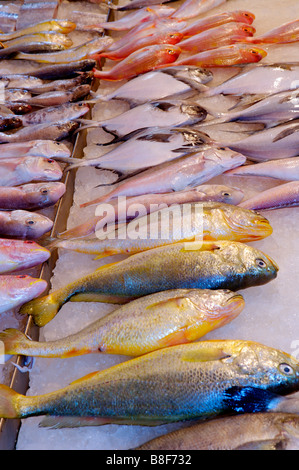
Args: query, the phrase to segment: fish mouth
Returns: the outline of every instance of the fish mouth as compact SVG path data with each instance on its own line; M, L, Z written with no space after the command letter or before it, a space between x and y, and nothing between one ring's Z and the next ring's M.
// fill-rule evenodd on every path
M242 295L240 294L233 294L225 303L225 304L222 310L222 314L229 316L231 318L235 318L244 309L245 305L245 301Z
M242 224L225 214L224 215L225 221L231 230L233 234L235 234L239 241L246 241L253 240L251 241L259 240L265 238L269 236L273 233L273 229L269 222L266 218L262 217L258 218L253 221L249 220L247 226L246 224Z
M269 256L265 254L264 255L266 259L267 259L271 266L272 265L277 273L279 271L279 267L275 261Z

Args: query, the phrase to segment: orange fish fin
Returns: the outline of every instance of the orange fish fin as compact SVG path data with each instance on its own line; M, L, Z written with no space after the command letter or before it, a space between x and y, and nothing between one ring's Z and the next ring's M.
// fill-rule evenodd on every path
M158 344L160 348L168 347L181 344L187 343L189 342L186 336L186 328L182 328L166 336L159 341Z
M87 426L99 426L111 423L111 420L105 418L73 416L47 416L39 423L39 427L47 427L55 429L66 428L73 428Z
M199 240L197 241L190 242L186 242L185 241L184 246L181 250L181 252L196 251L213 251L221 248L221 242L206 240L203 241Z
M231 356L231 354L225 352L221 347L219 348L212 348L202 343L202 348L196 351L186 351L182 356L182 360L189 362L202 362L215 361L227 358Z

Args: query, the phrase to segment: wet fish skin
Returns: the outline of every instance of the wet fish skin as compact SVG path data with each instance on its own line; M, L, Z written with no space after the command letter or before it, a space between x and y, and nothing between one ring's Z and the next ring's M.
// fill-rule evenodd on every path
M18 45L21 49L23 45L32 42L37 43L35 42L43 43L41 42L55 43L58 45L62 45L66 47L71 47L73 43L70 37L64 34L51 31L46 31L48 32L37 33L25 35L9 40L5 42L5 47L7 48Z
M0 132L0 143L14 143L30 141L35 140L52 140L59 141L65 139L71 135L78 127L80 124L74 121L65 122L49 123L32 126L25 127L21 129L13 134L7 134Z
M118 200L112 200L108 203L113 206L115 212L111 218L107 216L96 216L79 225L59 234L57 238L62 239L76 238L89 235L102 228L107 223L108 225L114 223L128 222L132 217L130 207L134 208L134 204L142 204L148 213L154 212L156 208L163 204L168 205L188 202L217 201L237 205L244 198L244 193L238 188L229 187L224 185L209 185L207 184L184 190L170 193L150 194L139 196L127 198L124 203Z
M32 267L40 264L49 259L51 254L49 250L41 246L33 240L19 240L0 238L0 274L7 273Z
M288 443L294 439L298 440L299 418L297 414L285 413L252 413L218 418L183 428L172 432L154 439L135 448L135 450L246 450L249 443L251 450L270 449L272 450L284 448Z
M280 26L269 31L264 34L248 40L248 42L256 44L277 44L290 43L298 41L299 37L299 19L297 19L292 21L285 23Z
M46 107L32 112L22 116L21 121L23 126L37 125L45 123L53 123L61 121L64 119L68 119L70 120L77 119L81 117L86 114L89 110L89 105L83 102L75 103L70 103L68 102L61 105L51 106L46 106Z
M86 84L91 86L93 77L93 71L85 72L80 73L77 77L67 79L47 81L43 82L39 84L37 83L33 83L30 88L31 93L39 94L54 91L63 91L73 89L80 85ZM33 77L37 80L41 80L35 77Z
M223 24L234 22L238 22L245 23L251 25L255 19L255 15L249 11L238 10L230 12L225 12L213 15L210 15L204 18L200 18L195 21L193 21L180 31L184 34L185 39L186 38L193 36L213 27L219 26Z
M5 159L1 159L0 164L0 186L14 186L35 181L59 181L62 177L62 170L60 166L56 161L42 157L32 157L28 156L26 157L21 157Z
M243 413L248 410L247 394L255 398L255 411L265 411L273 394L285 395L298 389L298 363L296 359L285 353L258 343L240 340L206 341L170 347L135 358L102 371L90 374L57 391L38 396L24 396L1 384L0 416L11 418L24 418L36 415L48 415L39 426L70 427L88 425L98 425L110 423L154 425L196 418L215 417L220 414L236 412ZM115 396L122 396L122 400L115 404ZM93 406L96 398L97 407ZM211 398L211 387L214 393Z
M2 274L0 277L0 313L2 313L18 307L29 300L37 297L44 292L47 287L47 282L41 279L34 278L30 276L26 275Z
M247 208L253 210L272 210L287 207L293 207L299 205L299 185L298 181L290 181L292 182L285 183L275 187L262 192L250 198L239 204L241 208L242 207Z
M169 64L174 62L182 51L175 45L170 46L161 44L163 45L148 46L132 53L126 58L119 62L111 69L107 71L94 70L94 77L97 78L110 81L115 81L132 78L138 75L158 68L163 65Z
M23 102L9 101L5 101L5 107L11 110L14 114L18 115L22 115L32 111L32 107L30 104Z
M53 80L65 78L73 78L78 76L78 72L82 72L91 71L96 65L96 61L93 59L81 59L81 60L69 62L70 63L60 63L41 66L36 70L30 72L30 76L35 77L46 80Z
M163 206L156 210L156 216L142 215L137 218L139 238L130 237L131 222L126 227L127 235L124 235L123 227L112 227L113 236L107 236L107 232L96 226L96 237L85 239L61 240L57 239L54 243L56 248L76 251L89 254L96 254L98 258L119 254L127 254L131 255L161 246L169 245L174 243L201 240L230 240L246 242L265 238L272 233L272 228L268 220L259 214L228 204L213 202L190 202L167 206ZM190 214L190 226L186 227L186 213ZM166 221L170 222L166 233L163 233ZM137 229L134 223L133 230Z
M6 354L11 355L19 354L31 356L54 357L70 357L83 354L98 353L119 354L131 356L138 356L165 347L191 342L201 337L205 334L230 322L240 314L244 307L245 303L241 295L225 290L214 291L195 289L177 289L153 294L134 300L91 324L77 333L57 341L43 342L34 342L30 340L20 331L13 329L9 329L0 334L0 339L4 344Z
M13 158L30 155L35 156L54 158L59 157L70 157L71 153L68 146L62 142L57 142L50 140L32 140L34 141L29 141L17 143L5 143L1 144L0 163L2 158Z
M241 167L237 169L231 170L227 172L228 175L243 176L257 176L275 178L280 180L291 181L299 181L299 157L292 157L284 159L269 161L247 165Z
M105 266L91 274L69 284L36 301L30 302L20 309L22 314L32 315L35 323L39 326L43 326L54 318L62 306L68 301L84 301L88 300L120 303L124 303L135 298L161 291L180 288L221 289L237 290L267 283L276 277L278 269L277 265L265 254L240 242L224 241L216 242L200 242L200 247L195 243L190 243L188 247L184 242L156 248L135 254L122 261ZM178 268L180 272L179 277L177 273Z
M46 42L42 42L38 41L34 42L23 43L22 45L17 44L13 46L6 47L0 50L0 59L7 59L15 56L20 53L32 54L37 53L41 54L42 52L47 53L53 53L59 51L64 51L67 47L61 44L54 42L54 43L50 41Z
M242 165L246 161L246 157L240 154L224 149L211 146L193 154L186 155L173 161L150 168L134 176L129 177L121 182L104 195L91 201L84 203L79 207L85 207L89 205L110 201L110 199L120 196L130 197L150 193L162 193L175 191L179 191L202 184L208 181L213 177L223 173L228 170Z
M175 62L175 65L194 65L202 67L225 67L237 65L241 65L251 63L256 63L262 60L267 54L265 50L245 44L234 44L232 45L224 46L196 54L182 59Z
M11 211L0 211L0 233L2 237L12 237L26 239L37 239L52 229L53 225L53 221L47 217L37 213L24 210L13 210Z
M62 197L66 190L65 184L61 182L43 182L39 183L30 183L14 187L4 187L0 186L0 210L36 210L54 205Z
M76 25L72 21L55 19L52 20L38 23L23 29L19 29L10 33L0 34L0 41L5 41L14 39L25 35L32 34L44 31L48 32L49 31L55 31L60 32L64 34L67 34L75 29Z
M67 90L61 90L53 91L42 93L36 96L31 96L27 101L30 105L35 106L41 106L46 107L53 106L57 106L61 105L65 103L77 101L84 98L89 94L91 89L91 85L87 84L83 84L75 87L75 88Z
M181 6L177 8L176 12L172 14L172 17L178 19L189 19L211 10L213 8L225 3L226 0L185 0Z

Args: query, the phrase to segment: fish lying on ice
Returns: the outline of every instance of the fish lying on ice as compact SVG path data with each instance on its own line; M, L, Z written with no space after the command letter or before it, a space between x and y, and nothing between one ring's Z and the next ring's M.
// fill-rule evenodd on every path
M54 31L59 32L64 34L68 34L76 28L76 24L72 22L67 20L54 19L47 21L41 22L25 28L19 29L10 33L4 33L0 34L0 41L5 41L14 39L25 35L39 33L43 31L49 32L50 31Z
M33 320L38 326L42 326L52 320L64 304L69 301L97 301L115 303L124 303L135 298L161 291L180 288L221 289L237 290L270 282L277 276L278 267L267 255L252 247L239 242L227 241L212 242L177 243L156 248L135 254L122 261L105 265L96 271L61 288L44 297L23 306L19 313L33 316Z
M242 207L247 208L253 210L265 210L278 209L280 208L298 206L299 204L299 181L292 181L261 192L254 196L246 200L239 205Z
M14 143L30 141L35 140L57 140L57 141L65 139L72 135L77 128L79 127L79 123L74 121L61 121L63 122L39 124L40 125L32 126L25 127L12 134L6 134L0 131L0 143Z
M287 181L299 181L299 157L292 157L284 159L269 161L247 165L240 167L240 168L231 170L227 172L228 175L245 176L257 176L274 178Z
M298 389L298 361L286 353L259 343L241 340L222 340L217 341L204 341L165 348L88 375L59 390L42 395L32 396L24 396L4 385L0 385L0 416L7 418L23 418L39 415L47 415L39 426L72 427L88 425L117 424L155 425L199 418L215 417L221 414L244 413L251 411L252 401L255 405L255 411L267 411L275 393L282 398ZM115 397L122 397L122 400L115 401Z
M55 160L42 157L34 157L29 156L25 157L20 157L4 159L0 159L0 186L14 186L35 181L59 181L62 177L62 170L59 164Z
M62 142L58 142L50 140L34 140L30 141L14 143L5 143L1 144L0 162L2 158L13 158L30 155L31 156L47 157L49 158L64 157L68 158L71 154L70 148L66 144Z
M20 306L28 301L37 297L43 293L47 287L47 282L44 280L36 278L26 275L2 274L0 277L0 313L5 312Z
M20 117L19 118L23 126L40 125L40 124L53 123L59 122L67 119L72 120L77 119L81 117L86 114L89 110L89 106L83 102L75 103L71 103L67 102L60 105L52 106L47 106L44 108L33 111Z
M238 205L244 197L243 191L238 188L221 185L208 184L206 185L200 185L195 187L180 191L168 193L152 194L147 194L145 199L144 195L117 200L112 200L108 203L113 207L113 212L111 211L104 215L100 215L97 209L97 215L91 218L79 225L58 234L58 238L63 239L76 238L91 235L97 230L102 229L105 225L109 225L117 223L127 222L136 216L137 211L143 209L148 213L152 213L160 208L169 206L175 204L210 201L216 201L228 204Z
M78 72L82 72L91 71L96 65L96 61L93 59L87 58L89 59L85 59L75 60L70 62L64 63L58 63L41 66L35 70L30 72L30 76L31 76L46 80L52 80L68 78L73 78L78 76Z
M281 450L287 448L290 443L296 442L298 446L299 430L299 417L297 414L265 412L267 413L250 413L213 419L180 429L151 440L135 448L135 450L242 450Z
M91 324L77 333L59 340L47 342L36 342L32 341L20 331L10 328L0 334L0 339L4 344L6 354L11 355L19 354L28 356L57 357L63 358L92 353L102 353L138 356L161 348L194 341L209 332L230 322L240 314L245 305L243 297L239 294L226 290L177 289L153 294L134 300Z
M33 106L41 106L45 107L62 105L62 104L76 101L81 100L89 94L91 89L91 85L87 84L83 84L76 87L72 89L66 90L62 90L52 91L33 96L26 100L27 103Z
M29 268L40 264L50 258L50 251L40 245L32 240L19 240L0 238L0 272L1 274Z
M265 238L272 233L272 228L268 220L259 214L228 204L216 202L191 203L175 204L136 218L124 227L112 227L113 236L100 228L96 227L96 238L64 240L57 239L52 243L51 247L91 254L96 254L98 258L119 254L126 254L130 255L154 248L184 241L189 242L207 240L231 240L248 242ZM103 211L108 212L108 208L104 205Z
M4 236L28 239L36 239L40 237L51 230L53 226L53 221L47 217L41 214L24 210L13 210L11 211L0 211L0 235Z
M37 210L54 205L64 194L66 190L65 182L48 182L44 181L39 183L32 183L21 185L22 186L6 187L0 186L0 210Z
M248 39L248 42L256 44L279 44L297 42L299 39L299 19L298 19L285 23L280 26L269 31L262 35L254 37L255 38Z

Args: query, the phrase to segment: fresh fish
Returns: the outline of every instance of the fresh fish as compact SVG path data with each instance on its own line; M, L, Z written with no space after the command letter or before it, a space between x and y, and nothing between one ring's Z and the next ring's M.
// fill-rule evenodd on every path
M15 210L11 211L0 211L0 233L2 237L13 237L27 239L36 239L40 237L51 230L53 226L53 221L47 217L37 213L21 210Z
M69 36L64 34L51 31L39 33L25 35L5 42L5 48L11 48L9 47L19 46L19 51L21 51L24 45L30 43L52 43L66 47L71 47L73 43Z
M35 323L41 327L54 318L62 306L69 301L92 301L124 303L135 298L166 290L183 288L216 289L228 289L234 291L241 289L264 284L269 282L277 276L278 267L268 256L252 247L239 242L226 241L191 243L187 244L183 242L156 248L135 254L122 261L103 266L87 276L82 277L38 300L26 304L21 310L22 314L32 315Z
M14 274L6 275L4 274L0 276L0 313L2 313L16 308L32 299L37 297L44 292L47 286L47 282L41 279L37 279L27 275L12 275Z
M257 94L256 100L254 95L248 102L248 106L244 108L242 105L240 110L236 109L225 113L219 113L217 118L209 124L215 123L218 124L223 122L240 121L248 122L252 121L257 122L262 122L269 126L281 123L285 123L291 120L299 118L299 90L291 90L293 91L288 91L277 93L273 95L262 97ZM249 104L251 100L254 104Z
M127 4L118 6L120 5L109 4L109 8L119 11L126 11L134 9L148 8L151 9L153 5L154 6L160 5L168 2L172 0L159 0L157 4L157 0L130 0Z
M232 45L224 46L214 49L202 52L182 59L175 62L174 65L195 65L201 67L227 67L236 65L240 65L259 62L261 60L267 55L267 52L260 48L259 48L245 44L234 44Z
M79 127L79 123L73 121L65 122L61 121L63 122L41 124L34 126L28 126L23 128L12 134L7 134L0 132L0 143L14 143L30 141L35 140L57 140L57 141L65 139L73 134L74 131Z
M280 180L291 181L299 181L299 157L292 157L290 158L282 159L252 164L243 166L237 169L231 170L226 173L230 176L232 175L241 176L257 176L275 178Z
M183 95L194 90L202 91L204 85L213 79L213 75L211 71L193 66L180 66L174 67L170 66L164 69L145 73L133 78L113 91L106 95L102 95L97 92L91 95L96 99L107 101L114 98L128 101L129 103L140 104L153 100L164 99L170 96L174 97Z
M54 157L52 158L61 157L70 157L71 153L69 147L65 143L61 142L57 142L50 140L32 140L34 141L29 141L17 143L11 143L1 144L0 163L2 158L15 158L19 156L29 156Z
M30 97L27 101L30 105L35 106L41 106L45 107L63 105L61 104L77 101L86 97L89 93L91 89L91 85L87 84L83 84L78 86L73 89L67 90L61 90L44 93L38 94L40 95Z
M206 93L207 96L213 96L219 94L231 95L258 94L264 95L267 94L273 94L289 90L293 90L298 88L298 83L299 63L290 64L287 63L283 64L259 64L254 67L247 67L240 73L215 87L211 87Z
M30 76L31 76L46 80L53 80L65 78L72 78L77 77L79 72L83 72L90 71L96 66L96 61L93 59L84 59L80 60L67 63L57 63L39 67L35 70L30 72Z
M0 186L14 186L35 181L59 181L62 177L62 170L59 164L55 160L42 157L32 157L28 156L26 157L19 157L7 159L1 159L0 164Z
M0 129L1 133L3 131L14 129L21 127L22 127L22 121L19 117L12 114L9 116L1 116L0 114Z
M162 44L166 44L173 45L178 43L182 40L183 36L179 31L172 31L162 30L147 36L136 39L136 38L129 42L124 46L112 51L107 50L99 54L98 57L102 57L107 58L113 60L121 60L127 57L134 52L142 48L153 45Z
M36 415L47 415L39 426L72 427L88 425L117 424L153 425L194 419L214 417L218 415L250 412L254 401L254 412L267 411L275 393L281 397L298 390L298 360L286 353L256 342L243 340L218 340L198 342L166 348L124 362L102 371L97 371L79 379L62 389L42 395L32 396L22 395L4 385L0 385L0 416L7 418L24 418ZM123 398L116 401L116 397Z
M112 38L107 36L105 37L99 37L91 40L85 43L62 51L54 52L50 52L46 54L36 54L32 53L28 54L20 52L14 57L17 59L30 60L35 61L39 63L53 63L57 64L62 63L68 63L88 58L94 54L101 52L113 42Z
M127 14L121 18L117 20L97 23L94 27L110 30L122 31L130 29L138 25L142 22L146 22L158 18L171 16L171 14L175 12L174 8L164 5L152 5L150 8L146 6L133 12ZM86 28L89 29L93 29L93 24Z
M298 206L299 204L299 181L293 181L291 182L285 183L270 189L263 191L260 193L241 203L240 206L246 208L254 210L267 210Z
M41 54L42 52L47 53L55 53L59 51L65 51L69 47L62 44L50 41L39 41L37 38L36 41L32 40L31 42L25 42L21 44L17 44L6 47L0 50L0 59L7 59L13 57L19 53L24 53L28 54L35 53Z
M50 255L50 251L31 240L22 240L6 239L2 238L0 241L0 272L1 274L29 268L39 265L49 259Z
M25 114L32 111L32 106L27 103L22 102L6 101L5 102L5 107L11 110L12 113L19 115Z
M0 77L0 81L3 85L4 87L9 88L19 89L22 88L28 90L29 90L33 87L40 86L44 84L44 81L36 77L32 77L28 75L27 76L22 74L2 74L1 72Z
M185 0L177 9L175 13L172 14L172 17L176 19L188 19L202 14L226 2L228 0Z
M11 102L15 102L13 101L21 102L30 99L32 95L31 94L29 91L21 89L5 89L4 92L4 105L6 101Z
M76 28L76 24L72 22L67 20L54 19L47 21L38 23L23 29L19 29L10 33L0 34L0 41L6 41L14 39L18 37L25 36L25 35L39 33L43 31L49 32L50 31L54 31L59 32L64 34L68 34Z
M233 416L228 416L210 420L180 429L154 439L139 446L134 450L173 450L177 451L184 450L278 450L284 449L287 444L295 440L298 444L299 432L299 417L295 414L266 412L268 413L249 413Z
M58 13L58 7L59 3L57 0L51 1L34 1L28 0L23 2L20 8L20 12L16 26L16 29L24 28L32 25L32 19L33 17L35 22L39 22L54 18L56 18Z
M42 182L40 183L31 183L13 187L6 187L0 186L0 210L15 210L19 209L24 210L36 210L54 205L63 195L66 190L65 184L61 182Z
M94 72L91 71L87 72L82 72L76 77L68 79L57 80L47 81L43 81L35 77L30 78L38 81L36 82L33 81L27 89L29 89L31 93L35 94L48 93L52 91L64 91L74 89L80 85L85 85L83 84L92 85L93 73ZM9 83L8 87L11 85Z
M245 302L242 296L227 290L178 289L160 292L137 299L119 308L75 334L57 341L43 342L36 342L32 341L20 331L10 328L0 334L0 339L3 343L6 355L14 355L19 354L28 356L57 357L63 358L92 353L98 353L119 354L131 356L139 356L161 348L191 342L203 336L207 333L230 322L239 315L245 306Z
M252 211L244 210L233 205L215 202L190 203L178 204L162 208L145 216L138 217L124 227L113 229L113 236L105 230L96 229L96 237L85 239L61 240L57 239L54 243L56 248L61 248L89 254L96 254L98 258L119 254L126 254L130 255L154 248L184 241L209 240L230 240L248 242L265 238L273 232L268 220ZM139 234L136 240L136 229ZM129 236L132 230L133 236Z
M182 41L180 41L179 46L183 53L184 52L193 53L193 54L209 50L243 41L247 37L252 36L255 32L255 28L246 24L232 22L223 25L217 26L197 34Z
M229 147L234 150L242 153L254 161L271 160L292 157L298 155L299 141L299 124L296 120L288 123L279 125L274 127L257 132L243 139L232 142L229 143ZM222 142L225 147L227 143Z
M211 15L204 18L200 18L197 20L190 23L184 28L181 31L184 35L185 38L187 38L200 33L214 27L233 22L239 22L250 25L252 24L255 18L254 14L248 11L236 10L237 11L218 13L220 14Z
M115 65L109 70L105 71L97 70L94 71L94 77L97 78L111 81L115 81L132 78L140 74L156 69L161 66L172 63L177 59L181 51L177 46L173 45L169 46L169 45L162 44L158 45L150 46L137 50Z
M103 196L92 201L82 204L81 207L108 201L119 196L136 196L149 193L161 193L184 190L188 187L193 187L206 182L218 175L223 173L228 170L239 166L245 163L247 157L224 148L208 147L206 149L148 169L121 182L115 187L112 186L111 190Z
M169 193L151 194L147 194L145 199L144 195L117 200L112 200L108 203L114 208L113 214L111 211L103 216L98 215L89 219L85 222L66 231L58 234L58 237L63 239L76 238L93 234L96 230L100 230L106 225L130 221L135 215L134 211L141 204L148 214L154 212L160 208L176 204L210 201L216 201L228 204L237 205L244 198L244 193L238 188L230 187L223 185L209 184L211 185L200 185L194 188Z
M271 30L264 34L253 38L248 40L248 42L256 44L279 44L297 42L299 39L299 19L295 19L297 20L291 21Z
M85 129L85 128L98 127L102 128L106 131L114 134L118 136L124 136L141 128L147 128L153 126L154 123L155 128L164 127L173 127L185 125L193 125L202 121L206 118L207 114L205 109L198 105L187 102L173 100L165 101L154 101L145 103L131 109L107 120L101 121L91 121L91 123L79 128L78 131Z
M62 121L64 119L74 120L79 118L86 114L89 110L89 106L83 102L77 103L65 103L61 105L55 106L48 106L44 108L34 111L25 115L20 118L23 126L39 125L45 123L53 123Z

